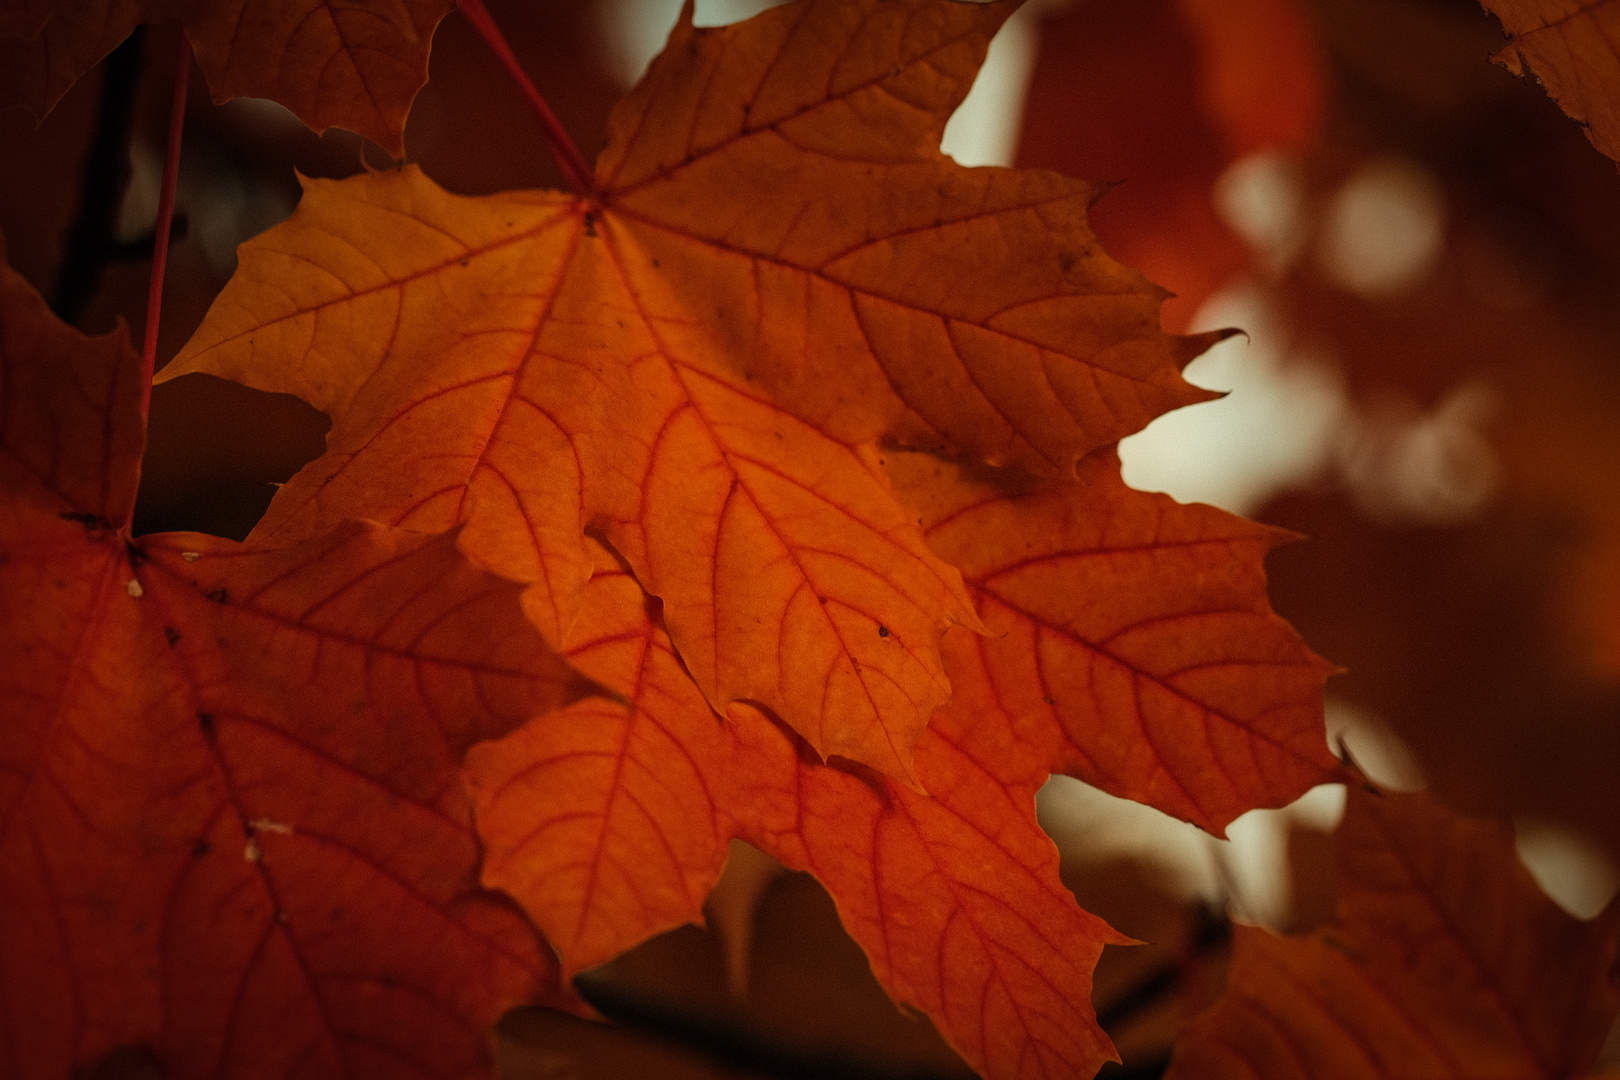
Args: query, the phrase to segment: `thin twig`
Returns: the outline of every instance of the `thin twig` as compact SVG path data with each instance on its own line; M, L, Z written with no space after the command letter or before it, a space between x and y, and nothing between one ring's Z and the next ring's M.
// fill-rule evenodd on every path
M898 1067L864 1061L845 1050L795 1045L771 1036L738 1017L728 1018L670 1004L595 975L577 975L573 983L582 998L607 1018L624 1027L703 1054L727 1067L779 1080L822 1080L835 1077L839 1080L943 1080L941 1074L924 1066Z
M593 172L518 61L501 32L481 0L458 0L458 7L496 55L519 86L541 126L543 135L552 155L569 186L577 196L588 197L594 193Z
M53 289L52 308L60 319L77 326L99 284L104 265L115 253L115 227L130 175L129 150L133 128L133 109L142 66L144 27L139 27L106 58L95 130L83 165L80 200L75 219L67 234L64 254Z

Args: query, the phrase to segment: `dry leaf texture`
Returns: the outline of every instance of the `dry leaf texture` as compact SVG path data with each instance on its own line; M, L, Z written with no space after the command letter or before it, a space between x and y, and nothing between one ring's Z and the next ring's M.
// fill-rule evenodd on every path
M1485 8L1498 17L1512 41L1493 58L1516 75L1532 72L1567 115L1582 123L1595 148L1620 163L1620 5L1610 0L1481 0Z

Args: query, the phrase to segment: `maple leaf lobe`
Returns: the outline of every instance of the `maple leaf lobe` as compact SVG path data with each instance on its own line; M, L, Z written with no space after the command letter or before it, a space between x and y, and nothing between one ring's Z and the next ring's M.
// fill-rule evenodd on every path
M1103 943L1124 940L1077 907L1057 876L1057 852L1034 821L1033 787L1004 788L982 749L951 726L941 739L931 729L917 747L918 770L933 796L922 796L858 763L831 769L791 730L744 703L732 707L723 726L681 667L632 575L603 550L570 661L623 695L622 703L583 702L470 752L467 766L487 855L485 883L510 890L558 944L566 972L613 954L659 930L700 917L702 895L721 875L728 835L739 837L822 880L892 998L925 1009L967 1059L990 1076L1089 1076L1113 1052L1089 1013L1090 970ZM558 878L587 884L587 897L555 886Z
M978 624L955 570L931 554L866 455L878 439L912 441L1056 474L1173 405L1205 396L1180 380L1177 346L1156 328L1160 292L1101 256L1083 222L1092 187L1047 174L961 169L937 152L938 127L969 86L991 34L1012 6L869 2L791 5L717 34L680 24L665 54L616 112L599 168L600 206L550 194L455 200L414 171L310 186L295 218L244 248L242 269L166 377L198 369L302 396L335 417L329 452L282 489L256 536L296 539L349 514L440 530L468 516L467 549L496 570L539 585L528 608L554 643L576 617L587 568L579 533L598 526L663 607L671 638L715 709L757 700L816 747L910 779L909 748L948 693L936 637L946 624ZM850 145L838 156L802 146L812 130ZM885 131L894 152L862 149Z
M1065 772L1119 796L1142 801L1218 835L1230 821L1255 806L1283 806L1339 771L1323 736L1322 687L1331 670L1267 604L1262 557L1286 535L1207 506L1183 504L1125 487L1112 451L1086 458L1072 484L897 452L886 458L897 492L921 515L930 546L961 569L991 632L988 636L947 635L943 647L955 695L942 714L960 718L998 716L1020 739L991 754L1006 781L1039 785L1048 772Z
M485 1053L482 1031L502 1009L538 992L566 1006L551 960L524 919L476 890L477 847L455 768L461 749L577 697L581 686L521 616L517 585L471 567L448 535L428 536L354 522L287 550L257 551L214 538L181 534L130 539L104 522L127 519L140 457L139 361L120 333L91 340L60 324L13 271L0 270L0 594L0 694L9 704L0 738L0 930L0 1054L28 1075L67 1075L121 1045L151 1046L173 1075L216 1075L250 1060L255 1068L372 1072L379 1055L438 1076L478 1069ZM340 907L361 915L333 934L327 914Z
M1620 61L1620 8L1610 0L1481 0L1484 7L1497 16L1511 40L1492 59L1519 77L1530 70L1562 111L1581 124L1594 147L1620 165Z
M1620 944L1620 904L1586 924L1559 910L1539 889L1518 859L1507 823L1461 819L1428 794L1385 795L1351 784L1346 813L1334 842L1341 871L1341 895L1334 923L1307 937L1278 937L1258 928L1237 927L1232 975L1224 998L1186 1029L1167 1075L1174 1078L1332 1076L1353 1080L1389 1080L1405 1076L1558 1078L1587 1075L1620 1008L1620 990L1611 975Z
M126 331L120 328L100 337L88 337L54 319L43 299L8 265L0 260L0 469L6 470L1 490L9 501L68 524L83 537L111 538L113 524L127 521L134 502L144 435L135 407L140 380L139 359L129 345ZM85 438L83 430L104 430L105 438Z
M1138 429L1164 410L1210 397L1179 378L1185 349L1157 328L1162 291L1103 255L1084 220L1099 187L1048 173L962 168L939 153L939 132L973 80L991 35L1013 7L1007 4L869 3L787 4L745 24L705 31L677 25L670 47L613 115L610 143L597 164L604 200L642 225L639 239L663 269L677 309L714 309L713 297L739 297L706 325L669 316L667 333L690 337L687 357L710 357L768 390L776 402L843 442L888 439L1054 475L1070 475L1079 457ZM933 90L907 95L890 85L897 79L923 79Z
M426 80L430 40L437 24L453 7L453 0L349 0L343 3L300 0L76 0L32 5L8 3L0 11L0 105L23 104L42 119L74 82L142 24L180 18L216 104L241 96L271 98L290 110L317 133L338 125L372 139L397 159L404 157L403 132L411 102Z
M398 174L309 184L295 218L243 248L241 269L197 335L162 377L203 369L265 389L296 392L335 415L328 454L286 484L254 536L291 540L355 514L431 529L449 527L475 505L463 542L494 569L548 586L540 623L555 640L577 615L582 526L594 516L665 604L687 663L702 673L715 703L747 697L764 701L824 746L903 773L909 743L947 692L937 666L937 633L946 621L975 623L954 571L930 554L866 457L708 374L672 370L595 241L584 247L577 203L551 195L456 200L409 168ZM830 708L860 708L863 697L879 695L863 721L838 721L825 741L817 730L823 695L784 693L786 679L823 680L837 674L826 699ZM777 643L791 632L818 642L820 671L785 671ZM716 587L762 577L777 582L716 617ZM337 273L298 276L298 245L332 253ZM879 652L866 643L878 620L897 633L908 649ZM361 255L403 231L424 245ZM830 615L794 596L833 600L855 615ZM356 323L390 328L376 339L348 333ZM594 508L583 505L582 471L596 493ZM835 627L839 617L871 619L872 627ZM408 229L411 215L430 218L433 229ZM464 301L462 323L445 317Z

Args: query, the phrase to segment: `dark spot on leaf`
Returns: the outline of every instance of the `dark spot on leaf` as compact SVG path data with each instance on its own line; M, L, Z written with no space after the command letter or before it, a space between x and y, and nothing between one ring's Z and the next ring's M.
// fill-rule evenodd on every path
M192 849L192 855L195 857L201 857L206 855L211 851L211 846L206 838L200 836L195 842Z
M655 268L660 268L661 264L659 259L655 257L651 261L651 265Z
M878 630L879 637L886 638L890 636L890 632L885 626L879 625Z
M169 645L172 646L179 640L180 634L174 627L164 626L164 635Z
M593 213L587 212L584 216L583 222L584 226L584 232L587 237L595 238L597 234L595 228L595 219Z
M215 602L222 604L228 603L228 592L223 587L206 593L207 598Z
M1044 696L1043 699L1044 703L1049 706L1055 706L1055 700L1050 696Z
M464 268L468 266L470 262L470 258L464 257L458 261L458 265Z
M198 718L199 724L204 735L211 740L216 736L216 726L214 718L211 713L203 712L198 712Z

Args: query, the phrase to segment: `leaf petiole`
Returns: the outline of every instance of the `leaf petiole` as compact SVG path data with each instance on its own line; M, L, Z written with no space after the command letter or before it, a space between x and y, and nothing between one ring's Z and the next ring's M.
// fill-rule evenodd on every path
M182 33L177 59L164 164L155 232L144 340L142 354L140 415L143 425L149 416L166 262L172 224L192 53L190 41Z
M519 86L541 126L546 143L570 188L580 197L589 197L594 191L593 172L539 92L522 68L503 35L481 0L458 0L458 7L495 54Z

